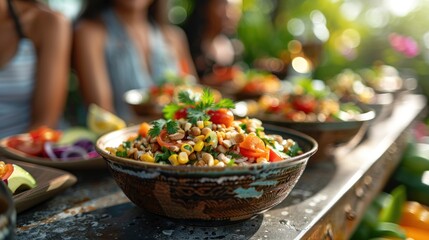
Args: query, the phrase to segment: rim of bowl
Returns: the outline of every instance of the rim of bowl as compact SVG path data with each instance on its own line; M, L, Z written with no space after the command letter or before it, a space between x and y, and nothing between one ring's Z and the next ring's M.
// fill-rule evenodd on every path
M329 126L334 125L349 126L347 125L353 126L357 123L361 123L368 122L372 120L376 117L376 114L374 109L367 105L362 104L358 104L360 108L361 108L365 111L364 112L357 115L356 115L354 119L347 121L327 121L323 122L313 121L297 122L286 120L279 120L278 115L276 115L262 114L255 117L261 119L262 122L266 121L270 124L277 123L282 124L286 124L291 126L295 126L304 125L302 126L318 125Z
M318 144L316 140L306 134L292 129L265 124L269 130L279 131L289 135L296 142L297 138L308 143L311 149L305 152L301 155L295 156L278 162L262 163L257 163L244 166L212 167L187 165L181 166L177 166L139 161L132 159L120 157L109 154L105 148L107 146L100 147L105 142L110 141L107 139L121 138L124 134L128 133L127 136L132 135L136 133L140 125L136 125L122 129L107 133L98 138L95 147L97 152L106 160L106 158L115 162L123 164L130 164L135 166L152 168L153 167L164 170L175 170L179 171L188 170L204 170L219 171L224 169L237 170L247 170L250 168L260 168L258 167L269 165L273 167L281 167L285 165L292 165L306 159L306 162L313 155L315 154L318 148Z

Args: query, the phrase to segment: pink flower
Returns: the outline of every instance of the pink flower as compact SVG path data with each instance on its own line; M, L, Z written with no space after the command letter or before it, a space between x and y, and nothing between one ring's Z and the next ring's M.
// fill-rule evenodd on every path
M393 33L389 35L389 39L390 43L394 50L401 53L407 57L407 58L411 58L417 56L419 53L419 47L417 43L412 37L406 36L401 35L396 33Z

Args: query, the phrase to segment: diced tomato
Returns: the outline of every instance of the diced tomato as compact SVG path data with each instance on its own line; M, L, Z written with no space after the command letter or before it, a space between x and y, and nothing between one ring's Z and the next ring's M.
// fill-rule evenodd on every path
M266 151L262 151L257 149L254 149L240 148L240 154L246 157L252 158L267 157L267 153Z
M244 141L239 144L241 154L246 157L268 157L267 148L266 150L265 143L258 136L254 135L247 135L244 140Z
M12 173L14 169L13 165L11 164L6 164L5 167L5 171L4 169L3 174L4 175L0 176L2 180L5 180L9 178L9 177Z
M11 137L8 139L7 146L14 149L15 149L28 155L35 156L39 156L43 154L43 147L44 143L43 142L38 140L24 139L17 137Z
M299 111L301 111L307 114L313 112L314 112L315 108L316 108L317 102L314 98L305 96L298 96L300 97L295 97L292 102L293 108Z
M146 123L148 122L144 122L142 123L141 123L138 131L139 135L143 136L141 137L145 137L147 136L149 131L151 127L150 124Z
M49 128L45 126L43 126L29 132L30 136L36 141L46 142L47 141L57 142L60 138L62 133L59 131Z
M175 112L174 117L174 119L182 119L180 118L186 119L187 117L187 108L183 108Z
M221 108L223 109L214 110L210 110L207 112L210 117L210 119L213 123L218 124L223 124L227 127L231 127L234 120L234 117L231 111L227 109Z
M179 147L181 146L177 143L173 143L169 141L167 132L164 128L156 139L158 143L161 147L165 147L168 148L176 146Z
M281 155L277 153L276 150L275 150L270 147L269 148L269 161L271 162L275 162L283 160L281 156L279 156Z
M273 113L278 113L285 109L285 103L279 102L274 102L268 106L267 111Z

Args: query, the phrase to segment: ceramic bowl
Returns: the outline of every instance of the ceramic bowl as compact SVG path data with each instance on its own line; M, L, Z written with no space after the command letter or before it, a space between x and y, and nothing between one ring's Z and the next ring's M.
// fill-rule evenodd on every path
M16 216L16 212L13 201L11 192L10 191L7 187L4 182L0 180L0 239L4 239L6 240L11 239L15 239Z
M277 126L290 128L308 135L316 140L318 144L318 150L309 163L311 164L325 160L331 159L332 154L335 147L346 144L351 147L357 145L362 139L364 137L371 122L375 116L375 111L367 106L362 105L363 113L358 115L352 120L344 121L318 122L297 122L285 120L281 116L270 114L258 114L256 117L260 119L265 123Z
M266 129L267 133L279 134L286 138L293 138L303 150L304 154L282 161L266 164L258 164L246 166L216 167L175 166L141 162L111 155L106 151L106 147L116 147L129 136L137 132L138 126L124 129L109 133L99 138L96 146L97 150L106 161L112 175L121 189L133 203L149 212L172 218L202 221L228 222L246 219L250 218L275 206L284 200L296 184L305 168L308 160L317 151L317 144L315 140L308 136L298 132L281 128Z
M137 116L147 116L151 117L155 119L162 117L162 108L164 107L151 101L150 100L150 94L148 89L144 88L140 89L133 89L126 92L123 96L124 100Z

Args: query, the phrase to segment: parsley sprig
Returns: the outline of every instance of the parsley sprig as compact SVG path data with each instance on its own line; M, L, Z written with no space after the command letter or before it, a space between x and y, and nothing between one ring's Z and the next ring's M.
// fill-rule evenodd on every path
M152 127L149 131L149 135L152 137L155 137L159 135L164 127L165 125L168 134L171 134L176 133L179 128L177 121L169 119L168 120L160 119L159 119L152 122Z
M179 92L178 97L178 103L172 103L164 107L163 111L165 119L173 119L176 112L184 108L188 109L187 110L187 117L189 121L193 124L197 124L197 121L203 121L211 119L207 112L210 110L216 110L222 108L231 109L235 107L235 105L231 99L223 99L218 102L215 102L214 96L210 89L205 88L199 99L197 96L191 96L190 92L184 91Z

